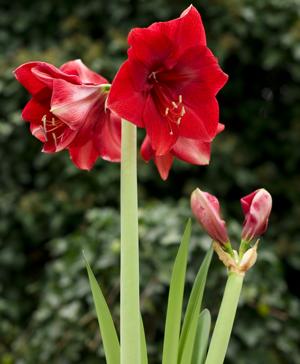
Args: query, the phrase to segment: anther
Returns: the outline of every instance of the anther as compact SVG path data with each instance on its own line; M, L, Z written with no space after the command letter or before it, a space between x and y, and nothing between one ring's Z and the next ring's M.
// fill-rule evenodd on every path
M175 109L179 106L173 101L172 100L172 104Z
M182 118L180 116L177 120L177 125L180 125L181 121Z
M184 106L183 106L180 114L182 118L184 116L186 112Z
M167 107L165 110L165 116L167 116L169 112L169 108Z
M181 105L182 101L182 95L179 95L179 102Z

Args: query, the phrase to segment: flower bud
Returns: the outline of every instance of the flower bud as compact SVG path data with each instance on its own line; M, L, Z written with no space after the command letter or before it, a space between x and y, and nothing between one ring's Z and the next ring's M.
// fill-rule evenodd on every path
M229 239L226 228L224 219L223 221L220 214L220 206L218 201L216 197L206 192L202 192L198 187L191 195L191 206L193 213L206 232L210 235L212 239L224 245L229 243Z
M272 206L272 199L270 194L264 189L259 189L241 199L241 204L245 217L242 233L242 240L249 241L256 237L258 237L264 233L267 229L268 221Z

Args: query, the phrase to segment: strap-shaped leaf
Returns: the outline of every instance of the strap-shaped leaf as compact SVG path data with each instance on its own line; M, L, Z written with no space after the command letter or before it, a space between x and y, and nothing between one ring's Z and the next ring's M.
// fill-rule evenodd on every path
M140 346L141 350L141 364L148 364L147 349L146 339L145 334L143 322L142 317L141 315L140 322L140 331L141 329L140 336L141 342Z
M179 346L180 326L181 326L182 306L186 269L189 244L191 232L191 220L188 220L181 242L175 261L173 268L170 285L167 310L163 351L163 355L162 364L173 364L177 363Z
M105 353L106 359L107 364L120 364L120 346L118 337L113 321L111 314L103 294L100 287L86 258L84 257L90 285L96 310L99 325Z
M207 275L211 260L213 252L212 246L207 253L201 265L197 275L192 289L187 307L183 325L180 340L178 359L178 364L186 364L191 363L195 338L196 335L198 319L200 312L202 301Z
M210 331L211 323L211 316L209 310L205 309L201 313L198 320L197 330L195 339L191 364L204 364L207 352L208 343Z

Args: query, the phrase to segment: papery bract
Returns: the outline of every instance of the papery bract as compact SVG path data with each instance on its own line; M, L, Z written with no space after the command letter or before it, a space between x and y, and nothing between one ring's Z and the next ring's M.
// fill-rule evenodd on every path
M246 196L241 199L241 204L242 208L245 218L242 233L242 239L245 241L249 241L253 239L262 235L266 230L268 225L268 221L272 206L272 198L268 191L264 189L259 189Z
M179 138L189 138L198 140L202 142L209 142L216 136L219 118L219 110L216 95L227 81L227 75L223 73L218 64L217 60L206 45L206 37L200 15L194 7L190 6L180 17L172 21L155 23L147 28L136 28L131 31L128 37L129 48L128 53L128 60L122 65L113 82L110 94L108 98L108 106L120 116L145 129L156 156L165 156L175 144Z
M31 93L32 98L25 107L22 113L23 119L30 122L30 130L35 137L44 143L43 151L47 153L57 152L68 148L72 160L78 168L90 170L99 156L110 161L120 161L120 141L121 135L120 118L112 114L110 110L106 110L105 105L107 94L107 80L89 69L79 60L75 60L66 63L59 68L44 62L30 62L22 65L14 71L17 80Z
M191 206L193 213L198 221L202 226L205 231L210 235L212 239L219 243L224 245L229 243L229 239L226 228L225 221L221 218L220 211L220 206L217 198L214 196L197 188L198 189L194 190L191 196Z

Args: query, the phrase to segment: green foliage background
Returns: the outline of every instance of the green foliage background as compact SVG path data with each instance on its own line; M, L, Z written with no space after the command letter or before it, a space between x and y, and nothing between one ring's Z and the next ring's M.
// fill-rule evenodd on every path
M111 79L126 56L126 34L133 26L146 26L156 20L166 20L177 16L189 3L182 0L46 0L0 0L0 11L0 364L43 364L104 363L90 291L81 253L84 249L101 284L118 323L119 281L119 225L118 206L119 166L100 161L91 173L79 171L71 164L66 153L51 155L40 154L40 143L33 139L19 113L29 97L12 76L12 70L18 65L29 60L43 60L59 65L70 59L81 58L90 67ZM219 197L233 238L238 239L243 221L238 198L259 187L267 187L274 199L274 208L270 221L270 228L261 242L258 263L247 277L226 364L300 364L300 240L300 147L300 0L200 0L193 3L201 12L206 27L209 45L230 77L229 83L220 94L221 118L227 129L217 138L213 147L212 162L209 167L196 167L177 162L167 182L162 182L152 164L139 163L141 262L141 303L148 339L150 363L159 363L170 272L186 218L190 215L188 197L195 187L200 186ZM204 302L216 317L225 280L225 271L215 257L210 273ZM188 274L187 292L210 242L195 222Z

